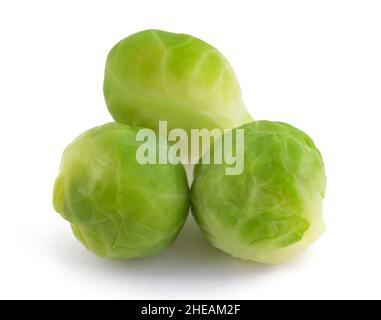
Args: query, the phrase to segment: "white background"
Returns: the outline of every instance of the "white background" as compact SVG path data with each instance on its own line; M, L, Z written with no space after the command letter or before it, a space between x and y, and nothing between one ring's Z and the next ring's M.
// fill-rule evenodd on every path
M0 2L0 136L1 142L0 173L0 298L121 298L125 299L210 298L276 299L317 298L381 298L381 154L380 150L381 82L381 2L361 0L279 1L142 1L21 1L13 0ZM106 109L102 92L104 64L109 49L119 40L130 34L148 28L155 28L192 34L209 42L221 50L234 67L240 81L245 101L254 118L285 121L304 130L313 138L323 154L329 179L324 213L328 228L326 234L309 250L288 264L277 266L265 266L234 259L209 246L191 220L171 248L157 257L121 262L100 259L87 252L73 237L68 224L51 208L52 188L63 149L75 137L86 129L112 120Z

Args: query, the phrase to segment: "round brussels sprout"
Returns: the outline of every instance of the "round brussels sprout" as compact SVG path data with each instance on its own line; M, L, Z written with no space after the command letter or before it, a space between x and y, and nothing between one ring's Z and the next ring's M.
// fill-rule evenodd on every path
M136 139L137 130L119 123L110 123L92 129L79 136L64 152L59 175L55 183L53 201L55 210L70 222L75 236L92 252L100 256L118 259L126 259L157 254L167 248L174 240L185 222L189 208L189 189L185 171L181 164L175 165L170 164L144 165L139 164L136 159L136 151L140 144ZM165 141L160 141L157 148L160 148Z
M210 45L192 36L155 30L147 30L132 35L121 41L113 47L108 56L105 69L104 94L107 105L111 114L116 121L134 126L145 127L158 130L158 120L167 120L169 129L180 128L187 130L201 128L233 128L252 121L242 101L240 87L232 68L220 52Z
M241 175L225 175L225 164L196 165L191 194L192 213L204 234L214 246L236 257L264 263L280 263L288 260L314 242L325 230L322 214L322 200L324 196L326 181L324 166L320 153L310 138L301 131L285 123L265 121L258 121L240 127L244 130L244 168Z

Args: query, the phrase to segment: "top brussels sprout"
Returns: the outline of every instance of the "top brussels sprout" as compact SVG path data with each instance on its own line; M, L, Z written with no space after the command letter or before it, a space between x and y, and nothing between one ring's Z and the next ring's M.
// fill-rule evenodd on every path
M100 256L118 259L126 259L156 254L168 247L174 240L185 222L189 208L189 190L185 171L182 165L161 164L155 165L140 165L136 159L136 150L141 144L135 140L137 130L122 124L110 123L87 131L66 148L63 156L60 173L54 186L54 207L63 217L71 223L74 234L88 249ZM160 141L157 147L161 148L166 141Z
M157 30L147 30L132 35L121 41L113 47L108 56L105 70L104 89L105 99L110 112L116 121L131 125L157 129L159 120L168 120L168 129L179 128L189 130L195 128L233 128L252 121L242 102L239 84L231 67L228 62L219 51L207 43L188 35L171 33Z
M191 192L192 211L203 232L214 246L236 257L266 263L278 263L286 261L315 241L325 230L322 214L322 200L324 196L326 181L324 166L320 153L310 138L301 131L285 123L261 121L241 126L244 131L244 169L241 175L225 175L225 164L196 165L194 181ZM213 153L213 145L210 152Z

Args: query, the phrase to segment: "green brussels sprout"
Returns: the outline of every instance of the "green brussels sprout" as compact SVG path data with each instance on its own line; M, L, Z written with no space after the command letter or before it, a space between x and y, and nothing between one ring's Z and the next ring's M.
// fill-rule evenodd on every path
M240 127L244 132L244 168L241 175L225 175L225 164L200 164L195 167L195 174L191 192L192 213L207 239L216 247L236 257L263 263L280 263L288 260L314 242L325 230L322 214L322 204L326 183L324 164L320 154L313 142L305 133L285 123L265 121L258 121ZM212 145L210 154L214 152Z
M91 251L99 256L117 259L126 259L157 254L165 249L173 242L186 220L189 208L189 190L185 170L181 164L175 165L171 164L141 165L136 161L136 151L141 143L136 141L137 130L122 124L111 123L92 129L84 133L65 149L58 178L55 183L53 201L55 210L71 223L74 235ZM166 141L159 141L157 148L161 148Z
M149 128L158 130L158 120L167 120L169 129L181 128L187 130L201 128L211 129L216 128L233 128L252 121L242 101L240 87L232 68L220 52L209 44L191 36L183 34L178 34L156 30L147 30L132 35L121 41L113 47L108 56L105 69L104 94L109 111L116 121L130 125Z

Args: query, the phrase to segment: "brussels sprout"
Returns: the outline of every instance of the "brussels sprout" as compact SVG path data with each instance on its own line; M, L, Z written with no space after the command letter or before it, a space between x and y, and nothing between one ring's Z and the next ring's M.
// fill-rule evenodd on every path
M189 189L185 171L182 165L161 164L153 165L140 165L136 159L136 151L140 144L136 139L137 130L122 124L110 123L90 130L78 137L64 152L59 175L55 183L53 201L55 210L71 223L74 234L89 250L100 256L118 259L126 259L157 254L167 248L174 240L185 222L189 207ZM165 141L159 141L158 147L164 146Z
M320 153L310 138L301 131L285 123L263 121L259 121L242 126L244 130L244 169L241 175L225 175L225 164L196 165L195 176L191 192L191 202L193 215L204 234L214 246L236 257L264 263L280 263L288 260L314 242L325 230L322 214L322 200L324 196L326 181L324 166Z
M132 35L121 41L113 47L108 56L105 70L104 89L104 94L107 105L111 114L116 121L134 126L145 127L158 130L158 120L168 120L168 129L181 128L187 130L201 128L233 128L252 121L242 102L240 88L234 72L228 62L217 49L206 43L189 35L172 33L156 30L147 30Z

